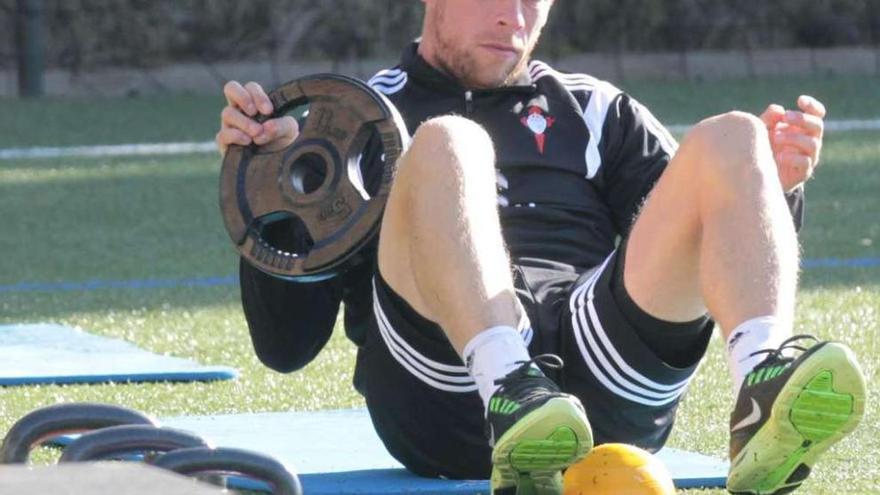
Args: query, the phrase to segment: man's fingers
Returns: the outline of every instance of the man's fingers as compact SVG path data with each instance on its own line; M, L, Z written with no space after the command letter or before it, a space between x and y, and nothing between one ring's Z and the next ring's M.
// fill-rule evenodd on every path
M293 118L288 116L269 120L261 124L253 119L259 114L271 115L274 110L273 105L267 94L259 84L252 81L242 85L236 81L229 81L224 86L224 92L228 105L221 113L221 129L216 136L216 141L221 153L225 153L227 147L231 144L248 145L252 143L274 149L280 149L287 146L294 141L299 131L297 123Z
M255 116L257 112L257 107L249 91L244 88L241 84L236 81L229 81L224 86L224 95L226 98L228 105L241 109L246 114L249 116Z
M812 175L813 161L811 157L800 154L793 151L783 151L776 156L777 161L782 164L789 174L802 180L806 180Z
M777 104L770 104L765 111L761 114L760 119L764 122L768 129L774 129L777 124L784 119L785 113L786 113L785 108Z
M815 115L794 111L789 111L785 113L785 122L789 125L802 129L807 134L812 136L821 137L824 133L824 121L822 118Z
M809 157L817 157L820 147L820 141L818 138L805 134L793 132L781 132L774 135L773 139L773 143L777 149L781 149L788 147L798 151Z
M264 132L254 138L254 142L259 145L263 145L268 143L272 143L271 149L279 149L290 145L296 138L299 132L299 126L295 119L289 116L269 120L263 123Z
M790 191L811 178L814 171L814 162L812 158L793 151L786 150L779 153L774 157L779 165L778 172L780 181L785 191Z
M241 131L241 130L229 127L224 127L215 135L215 140L221 155L224 155L229 145L235 144L243 146L249 145L252 141L251 137Z
M799 108L804 112L808 114L823 118L826 116L826 108L820 101L813 97L808 95L801 95L798 99L797 103Z
M296 120L290 116L286 116L279 118L270 120L265 123L265 127L267 127L267 132L271 134L274 138L281 138L293 140L299 134L299 126Z
M252 81L245 84L244 88L249 93L252 100L261 114L266 115L270 115L273 111L273 106L267 94L262 87L262 86L255 82Z
M238 110L231 106L226 106L221 113L221 122L223 127L229 127L238 129L248 134L252 137L255 137L263 133L263 129L261 125L247 116L243 114Z

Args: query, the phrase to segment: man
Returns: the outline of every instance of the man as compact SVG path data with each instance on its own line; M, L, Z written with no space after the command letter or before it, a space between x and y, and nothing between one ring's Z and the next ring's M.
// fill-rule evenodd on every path
M718 322L726 339L737 401L731 420L731 469L727 488L736 493L785 493L800 485L821 453L855 427L863 413L864 381L852 354L843 344L821 342L804 348L791 334L798 266L796 228L802 220L803 186L819 162L825 109L819 101L803 95L795 112L772 104L760 118L736 111L697 123L679 147L645 107L609 84L584 75L561 73L531 58L553 0L427 0L422 39L406 50L401 66L376 74L370 84L397 105L414 137L398 164L398 173L386 207L374 265L365 264L327 283L297 284L273 279L241 263L242 299L256 351L267 365L287 372L307 364L327 341L341 300L346 304L346 331L359 346L355 383L364 395L375 426L390 453L417 474L461 478L491 477L493 493L561 493L561 470L584 456L595 442L623 441L657 451L669 435L677 406ZM262 87L230 82L217 141L222 153L229 144L283 147L296 138L297 123L288 117L257 124L253 117L273 111Z

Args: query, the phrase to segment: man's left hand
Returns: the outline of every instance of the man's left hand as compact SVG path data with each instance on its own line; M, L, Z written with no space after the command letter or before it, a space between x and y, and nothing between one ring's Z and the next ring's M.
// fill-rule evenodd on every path
M825 106L812 96L802 95L796 100L800 111L788 110L777 104L771 104L761 116L767 126L770 140L783 190L787 192L791 191L809 179L818 165L823 141L824 129Z

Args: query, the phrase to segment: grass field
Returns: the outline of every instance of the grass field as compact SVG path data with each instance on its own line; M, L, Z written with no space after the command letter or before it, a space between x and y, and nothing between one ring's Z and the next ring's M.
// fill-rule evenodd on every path
M0 287L21 283L224 276L235 273L236 256L224 232L217 206L218 156L192 155L188 156L91 159L0 161L0 209L4 219L0 236ZM131 406L159 416L257 411L309 410L359 406L363 403L350 384L355 349L339 331L317 360L301 373L282 375L268 371L253 357L235 286L199 288L121 289L78 291L0 291L0 324L23 322L56 322L126 339L151 350L239 368L243 374L238 381L219 383L0 388L0 432L32 408L65 401L103 401ZM5 110L0 117L0 147L206 140L212 138L221 98L186 96L90 101L2 101ZM808 220L802 238L806 258L880 257L880 132L848 132L828 135L822 169L809 187ZM842 79L782 79L770 81L683 85L631 84L626 88L649 105L665 123L684 123L732 107L759 112L771 99L787 104L801 92L812 92L826 101L834 119L880 117L880 83L876 80ZM870 384L880 378L880 267L808 269L803 273L796 331L847 341L859 353ZM727 415L732 403L720 343L717 338L684 403L670 445L722 456L727 449ZM880 451L880 429L876 398L870 398L866 420L850 439L833 449L800 493L876 493L880 484L880 468L873 456Z

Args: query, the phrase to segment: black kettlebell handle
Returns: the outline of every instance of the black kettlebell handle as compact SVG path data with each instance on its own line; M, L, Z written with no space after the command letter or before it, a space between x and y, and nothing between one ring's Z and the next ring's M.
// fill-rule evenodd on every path
M27 463L31 450L44 441L63 434L76 433L114 426L136 424L154 426L159 426L154 418L134 410L114 405L94 403L69 403L53 405L34 410L21 418L10 428L0 447L0 464Z
M156 458L152 465L189 476L194 476L212 473L223 474L239 474L266 482L272 487L272 492L276 495L302 495L302 489L298 476L290 469L272 457L246 450L231 448L214 448L196 447L171 451Z
M166 427L157 427L150 425L122 425L100 429L85 433L66 447L62 453L58 463L92 461L116 458L131 454L164 453L181 448L210 447L209 443L201 437L190 432Z

